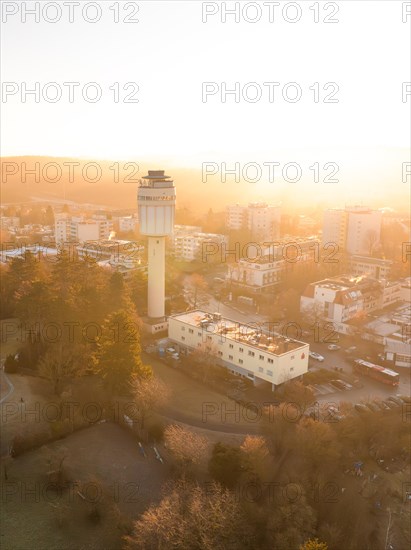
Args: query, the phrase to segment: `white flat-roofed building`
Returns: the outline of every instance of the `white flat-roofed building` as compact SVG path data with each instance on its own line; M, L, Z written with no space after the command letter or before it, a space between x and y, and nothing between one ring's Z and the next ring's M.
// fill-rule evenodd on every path
M353 207L349 210L348 217L346 249L349 254L366 255L371 255L376 246L380 244L380 239L382 220L382 213L379 211L374 211L365 207Z
M55 215L55 240L57 244L72 242L78 242L100 240L108 239L113 228L113 222L102 216L94 218L87 218L83 216L72 216L65 213L61 213Z
M201 228L193 226L175 226L172 237L174 254L177 259L185 261L191 261L202 258L203 248L207 243L212 243L218 246L217 250L221 250L223 244L226 248L228 244L228 238L226 235L201 232Z
M277 206L271 206L265 203L254 202L249 204L247 209L248 221L248 227L253 237L258 240L273 239L278 238L280 233L281 209Z
M230 205L226 207L226 225L228 229L235 230L239 230L245 228L249 229L254 239L259 240L278 238L279 234L281 218L281 208L278 206L273 206L263 202L251 202L246 207L238 204L234 205Z
M259 328L256 323L249 325L225 318L218 314L209 314L199 309L169 317L169 337L178 347L181 353L189 353L198 349L209 351L216 357L216 362L237 374L245 377L257 384L267 382L271 384L273 389L277 386L292 379L299 377L308 371L309 344L271 332L263 327Z
M230 205L226 207L226 225L228 229L235 230L239 230L246 226L247 220L247 207L242 205L237 204L235 205Z
M329 209L324 212L323 231L323 245L330 243L334 243L338 246L340 251L345 251L350 254L357 255L366 255L370 256L379 245L381 232L382 220L382 212L373 210L368 207L362 206L348 206L344 209Z
M262 247L260 252L254 247L250 246L250 256L254 253L255 248L256 259L253 261L252 257L240 259L235 265L229 264L227 267L227 280L233 285L255 293L262 293L272 291L285 280L287 273L292 270L295 264L301 265L301 263L315 261L319 248L319 241L312 239L295 239L279 242L269 247Z
M58 253L58 249L52 247L42 246L38 244L31 245L23 245L19 247L14 248L2 247L0 254L0 260L2 263L6 263L14 259L25 259L26 254L30 253L38 258L49 259L51 263L56 261L55 257L56 257ZM14 246L15 243L9 243Z
M353 255L348 258L347 266L347 270L355 276L364 275L377 279L388 279L393 264L393 261L385 259L369 257L370 256L363 256Z
M138 263L141 259L142 254L145 247L133 241L114 239L109 240L104 240L86 241L79 244L76 247L77 252L80 259L84 259L100 261L107 260L117 261L121 257L123 262L129 261L129 263Z
M121 232L126 232L135 231L135 230L138 225L138 218L139 217L130 215L128 216L119 216L113 219L116 221L118 226L118 230Z
M365 320L371 312L391 306L400 300L400 282L394 282L380 281L362 276L357 277L342 275L309 284L300 298L300 310L302 314L333 323L336 331L350 334L353 326L352 321Z
M385 308L400 301L401 301L401 285L400 281L389 281L381 280L380 283L381 292L381 296L379 305L379 309Z
M411 277L407 277L407 278L400 280L400 299L406 302L411 302Z
M367 339L373 340L384 345L384 349L385 359L391 364L388 366L411 368L411 303L400 303L397 307L376 317L373 321L364 327L367 335ZM374 335L381 336L379 340Z

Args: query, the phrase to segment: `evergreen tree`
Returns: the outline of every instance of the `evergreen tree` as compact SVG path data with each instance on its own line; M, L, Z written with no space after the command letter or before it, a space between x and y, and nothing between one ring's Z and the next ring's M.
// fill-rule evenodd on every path
M140 340L139 327L136 321L128 311L124 310L118 310L108 316L102 327L102 333L97 344L97 349L94 355L94 360L96 371L102 375L105 386L114 394L119 393L123 393L129 389L132 375L143 378L151 376L152 372L151 368L142 364L140 353Z

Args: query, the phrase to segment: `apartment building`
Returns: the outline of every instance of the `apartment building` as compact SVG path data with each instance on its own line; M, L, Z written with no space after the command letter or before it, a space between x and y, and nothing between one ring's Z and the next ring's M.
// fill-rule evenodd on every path
M370 312L388 307L400 300L401 287L399 282L378 281L374 279L362 277L339 276L309 284L300 298L300 312L316 320L322 320L333 323L336 331L347 334L352 333L353 327L351 322L364 320Z
M191 261L202 258L203 247L208 243L215 243L221 251L222 244L226 247L228 246L228 238L226 235L202 232L200 227L194 226L175 225L172 237L172 246L175 257L179 260L186 261Z
M226 207L226 225L228 229L235 230L246 228L251 232L253 239L258 240L266 240L275 239L279 237L280 224L281 220L281 210L279 206L271 206L263 202L252 202L246 206L242 206L238 204L234 205L230 205Z
M322 240L324 245L328 243L336 243L341 251L354 255L370 256L379 245L381 232L382 218L382 213L363 206L348 206L344 209L329 209L324 212L323 231L323 235Z
M411 368L411 306L409 302L398 307L391 315L390 322L399 327L396 331L386 337L384 351L386 360L391 362L395 367Z
M264 329L240 323L223 317L219 314L210 314L200 310L196 310L169 317L169 338L181 353L190 353L198 349L207 351L215 357L217 363L234 373L252 381L257 385L265 382L271 384L271 389L289 380L299 377L308 371L309 345Z
M61 213L55 215L55 242L59 244L70 242L79 242L103 240L108 239L113 229L113 225L112 221L103 216L99 216L95 218L88 218L84 216L73 216L66 213Z
M389 276L393 265L393 261L379 258L364 256L353 255L348 257L347 262L347 271L355 276L365 275L377 279L387 279Z
M315 261L315 255L319 248L319 242L313 239L296 239L278 242L274 245L261 248L261 252L255 260L246 258L240 259L235 265L231 264L227 264L227 274L226 278L230 285L258 294L272 291L286 279L287 275L296 263L300 264Z

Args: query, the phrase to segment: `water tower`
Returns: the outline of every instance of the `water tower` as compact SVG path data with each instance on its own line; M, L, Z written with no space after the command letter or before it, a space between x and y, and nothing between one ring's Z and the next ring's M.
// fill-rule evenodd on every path
M140 234L148 236L148 324L152 326L165 322L165 238L172 233L174 228L174 220L176 193L173 180L161 170L149 170L148 175L141 178L138 193L138 209Z

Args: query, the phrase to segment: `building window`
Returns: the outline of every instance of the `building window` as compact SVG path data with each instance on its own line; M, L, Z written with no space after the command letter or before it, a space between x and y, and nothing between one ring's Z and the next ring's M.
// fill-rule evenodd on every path
M199 348L201 348L201 343L198 343L197 346Z
M218 351L218 355L221 356L223 355L223 352L222 351Z
M208 335L207 338L208 341L211 341L212 339L212 337Z
M240 346L239 350L241 353L245 350L241 347Z
M290 371L294 371L294 367L290 367Z
M193 334L194 330L193 329L189 329L189 333L192 334Z
M295 357L293 354L290 358L291 360L295 358Z
M267 375L272 376L273 374L274 373L270 370L268 370L266 371Z
M200 332L198 332L198 336L201 337L202 333Z
M181 338L184 342L185 338L183 335Z
M259 355L259 359L262 360L264 360L264 356L263 355Z
M273 359L269 358L268 359L268 363L273 363Z
M254 358L255 354L253 351L248 351L248 354L249 356L253 356Z
M233 344L229 344L229 346L232 350L234 346L233 345Z
M181 328L182 331L185 331L185 327L183 325Z
M239 359L239 364L243 364L243 360L241 359Z
M229 355L229 359L232 360L233 360L233 356L231 355Z
M258 368L259 372L263 372L265 370L261 367Z

